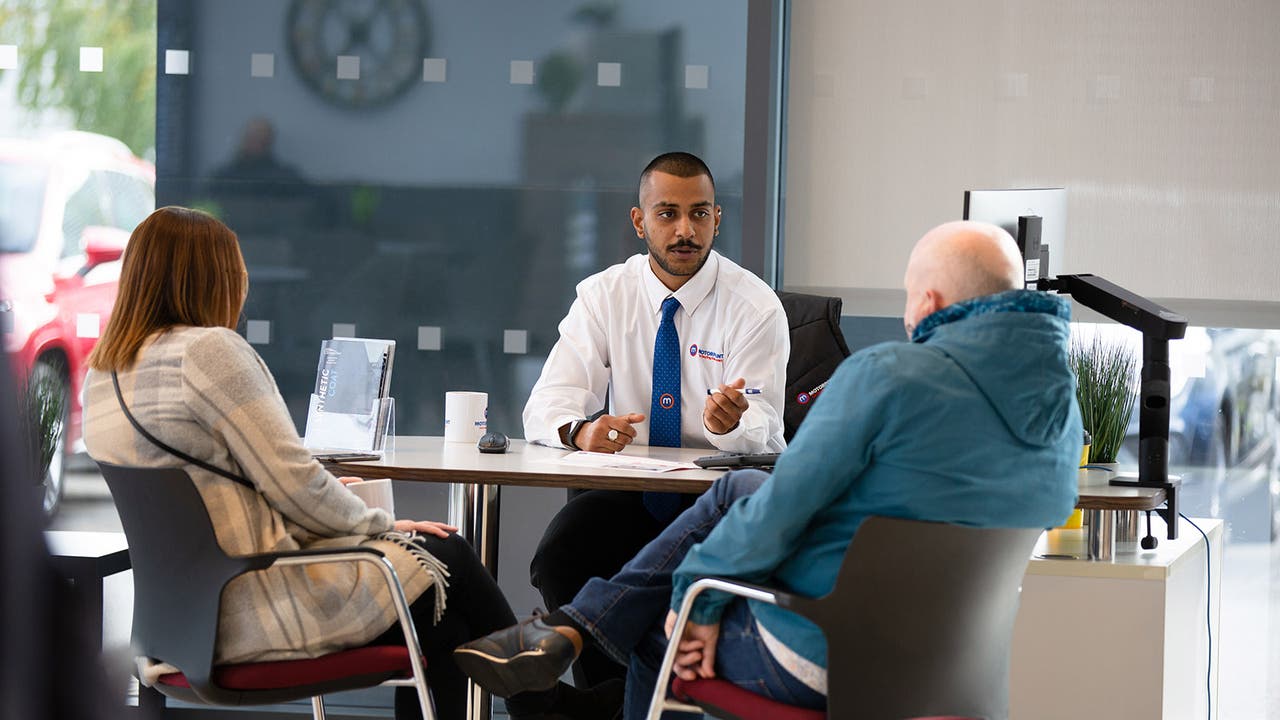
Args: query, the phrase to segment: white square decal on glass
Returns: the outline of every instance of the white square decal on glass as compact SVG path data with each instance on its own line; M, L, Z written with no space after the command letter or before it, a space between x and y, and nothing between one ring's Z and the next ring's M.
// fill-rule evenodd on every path
M527 354L528 335L527 331L523 330L503 330L503 352L507 354Z
M358 80L360 73L360 58L357 56L351 56L339 55L337 59L336 73L339 80Z
M170 49L165 51L165 66L164 73L172 75L189 75L189 51L183 50L172 50Z
M271 332L271 325L270 321L262 320L248 320L246 323L246 339L248 343L255 345L262 345L269 344Z
M706 65L686 65L684 84L686 89L707 89L709 86L709 67Z
M447 61L442 58L425 58L423 61L423 82L441 83L446 82L447 74Z
M417 349L425 351L437 351L441 349L442 345L441 341L442 337L441 328L437 326L418 326L418 334Z
M930 81L928 77L924 75L908 75L903 79L902 92L903 98L909 100L919 100L927 98L930 93Z
M103 48L99 47L82 47L79 49L80 55L80 72L102 72L104 67Z
M1005 100L1016 100L1028 97L1029 77L1026 73L1006 73L1001 75L998 81L998 98Z
M1121 78L1117 75L1098 75L1094 78L1091 96L1095 102L1108 102L1120 99L1120 86Z
M1191 77L1188 82L1188 88L1187 97L1191 102L1204 103L1214 102L1214 77Z
M17 69L17 45L0 45L0 70L12 70Z
M100 316L96 313L78 313L76 316L76 337L81 338L98 338L100 333Z
M597 85L603 87L619 87L621 84L621 73L622 67L620 63L606 62L597 63Z
M332 337L356 337L356 325L352 323L334 323L332 326Z
M534 61L520 60L510 62L510 84L529 85L534 83Z
M266 78L272 78L274 75L274 54L268 53L253 53L251 56L251 77Z

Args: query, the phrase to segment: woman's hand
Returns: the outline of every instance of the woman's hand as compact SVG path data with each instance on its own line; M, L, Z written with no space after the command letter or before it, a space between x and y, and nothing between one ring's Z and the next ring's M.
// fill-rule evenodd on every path
M408 533L417 532L431 534L443 538L447 538L450 533L456 533L458 528L447 524L435 521L394 520L393 529L399 532Z
M337 480L345 486L356 483L363 482L365 478L355 477L351 477L347 476L345 477L338 477Z

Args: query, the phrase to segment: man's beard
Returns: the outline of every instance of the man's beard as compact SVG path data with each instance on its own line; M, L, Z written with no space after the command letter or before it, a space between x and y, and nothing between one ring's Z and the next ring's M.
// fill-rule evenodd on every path
M646 242L647 253L652 257L662 270L673 276L679 277L684 276L691 276L697 274L709 259L714 243L714 238L708 245L705 253L691 271L677 271L667 263L666 254L657 252ZM685 242L678 242L668 248L667 253L682 247L695 248L693 244Z

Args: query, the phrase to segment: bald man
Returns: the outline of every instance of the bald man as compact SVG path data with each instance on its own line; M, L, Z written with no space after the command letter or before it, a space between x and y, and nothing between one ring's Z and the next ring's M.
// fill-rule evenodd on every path
M594 644L629 666L626 718L641 718L651 695L669 627L689 585L698 577L712 575L777 586L814 598L831 591L848 544L866 516L880 515L983 527L1045 528L1063 522L1075 504L1082 424L1067 359L1069 306L1061 297L1021 289L1020 259L1013 239L997 226L955 221L930 230L913 249L905 275L907 342L885 343L859 351L841 364L770 476L750 469L727 474L610 580L593 579L570 604L549 615L499 632L457 649L459 665L486 688L499 694L552 685L581 643ZM824 708L826 689L826 640L816 625L779 607L712 593L697 598L676 672L686 678L717 676L789 704ZM536 646L545 652L532 660L525 653Z

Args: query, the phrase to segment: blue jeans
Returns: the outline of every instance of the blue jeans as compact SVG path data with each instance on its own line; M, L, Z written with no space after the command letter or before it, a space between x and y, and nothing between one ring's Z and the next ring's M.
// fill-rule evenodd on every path
M635 720L645 717L657 680L657 671L667 644L663 625L671 603L672 575L692 545L703 541L735 501L754 492L769 475L759 470L740 470L724 474L690 507L610 579L593 578L563 610L591 634L600 649L628 668L624 719ZM787 703L818 709L825 706L825 697L807 687L778 665L762 642L753 617L745 600L731 602L722 618L716 657L716 675L751 691ZM668 713L665 717L689 717L683 714Z

